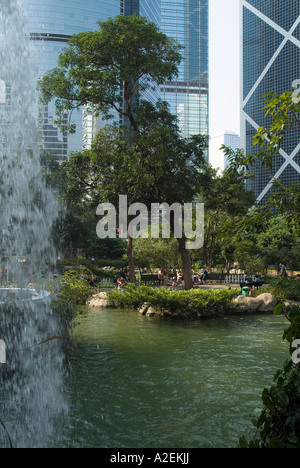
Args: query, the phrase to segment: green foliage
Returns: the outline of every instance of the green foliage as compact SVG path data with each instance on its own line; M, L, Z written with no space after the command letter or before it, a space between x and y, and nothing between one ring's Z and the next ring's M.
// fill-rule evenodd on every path
M69 302L75 304L85 304L90 294L90 288L89 277L85 273L81 273L77 271L72 270L64 273L61 282L61 295Z
M239 448L300 448L300 365L293 359L294 347L294 341L300 339L300 307L294 306L285 309L282 303L276 307L274 313L277 314L283 311L290 324L289 328L285 330L283 338L289 342L290 348L291 359L287 359L282 369L277 372L274 377L274 384L271 388L263 390L262 397L263 409L259 417L253 421L255 426L259 432L259 437L249 442L243 436L239 442Z
M252 192L246 191L245 184L245 176L235 171L229 171L225 170L222 175L218 176L212 169L206 173L209 179L208 183L202 185L200 190L199 199L204 203L205 207L204 240L204 245L201 251L204 263L209 269L214 266L217 257L225 243L227 247L230 240L236 232L237 226L254 202L255 198ZM231 260L232 253L227 248L224 252L227 262Z
M279 301L289 300L300 301L300 280L286 277L281 277L283 278L278 278L271 281L270 286L270 292L277 297Z
M127 194L129 204L140 201L148 206L153 202L179 203L192 202L203 178L200 168L204 163L203 155L208 143L207 137L200 135L185 139L181 137L177 120L169 111L166 103L158 102L155 106L142 100L139 95L141 91L171 80L178 75L178 67L182 58L180 52L182 48L175 40L161 33L154 23L148 23L145 18L133 15L128 17L121 16L99 23L99 31L83 33L72 36L67 47L60 56L57 68L47 73L39 82L44 101L48 102L54 98L58 117L65 111L71 111L82 105L91 104L97 116L101 111L102 118L110 118L112 110L122 116L128 124L123 129L99 133L93 144L92 151L77 155L73 162L78 171L72 171L70 167L66 168L70 183L68 193L70 207L68 211L72 225L76 227L76 215L79 211L81 218L92 212L86 208L96 207L101 201L108 201L116 206L118 194ZM182 259L182 268L186 278L191 278L191 271L189 253L186 249L184 239L179 239L178 243ZM127 251L130 280L135 281L131 242L129 237ZM91 215L83 225L91 225L93 221ZM184 287L192 287L187 280ZM81 201L81 206L76 205L77 200Z
M280 95L271 91L264 95L265 103L266 116L270 116L271 121L269 128L259 127L253 140L253 144L258 146L259 150L256 154L244 155L241 150L233 151L229 148L225 148L225 152L230 161L230 169L239 171L244 170L250 171L255 166L259 169L265 171L270 179L273 183L273 187L271 195L266 205L271 211L275 210L286 219L288 226L295 231L298 237L300 233L300 191L299 184L294 184L290 186L284 186L280 179L276 179L275 176L278 169L275 159L281 148L286 134L295 140L299 139L300 121L300 99L296 89L294 92L286 92Z
M300 127L299 117L300 109L300 101L294 98L292 92L286 92L280 95L271 91L267 93L263 96L266 102L264 109L266 109L266 115L270 114L272 117L272 123L269 130L262 127L258 129L253 142L254 145L258 144L260 148L263 148L265 144L268 153L261 152L261 156L273 155L277 154L287 131L298 125ZM270 166L272 165L272 161L270 161ZM265 162L269 162L268 158Z
M229 312L235 310L232 300L237 294L237 290L198 290L200 289L190 290L172 291L166 288L154 288L146 286L141 286L137 287L129 283L123 290L115 290L107 293L110 301L117 307L128 308L138 308L145 302L149 303L153 306L159 306L170 311L181 310L184 317L186 312L190 315L197 317L198 313L212 312L216 314Z
M134 260L136 265L140 267L147 267L151 269L159 268L170 269L174 269L181 266L181 261L178 250L178 245L176 239L151 239L153 238L143 239L139 238L139 239L134 240Z
M246 216L239 219L234 226L230 225L228 219L228 226L226 226L226 234L224 237L223 243L227 248L229 244L234 247L234 260L239 264L240 268L245 269L249 272L258 273L262 274L266 273L269 265L278 265L282 261L292 270L297 270L300 266L300 246L299 239L295 239L297 233L289 228L284 217L280 216L271 216L269 211L259 208L249 211Z
M160 32L154 23L150 23L143 17L133 15L128 17L120 16L99 23L99 31L86 32L74 35L70 39L67 47L60 56L58 67L45 75L40 82L40 86L44 100L48 102L55 97L58 119L58 123L63 127L64 123L61 119L62 111L76 109L79 105L92 104L96 114L101 113L103 117L111 118L111 111L115 110L128 118L132 126L135 127L133 98L139 87L140 91L155 84L161 84L166 80L171 80L178 75L178 66L182 58L180 52L182 47L173 40ZM123 107L123 96L125 104Z

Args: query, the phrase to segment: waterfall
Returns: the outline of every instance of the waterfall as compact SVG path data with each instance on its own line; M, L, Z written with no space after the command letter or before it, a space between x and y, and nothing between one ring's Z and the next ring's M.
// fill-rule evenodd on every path
M63 356L61 340L46 340L61 333L60 319L52 311L50 295L39 294L41 287L34 291L27 286L32 282L38 283L41 276L46 275L55 259L55 251L51 239L51 231L58 214L58 205L52 192L45 183L40 162L40 151L38 125L35 117L38 101L36 88L37 76L34 76L32 52L22 0L0 0L0 207L0 252L2 281L7 280L15 286L5 290L5 299L1 300L4 290L0 288L0 338L5 345L5 365L0 365L0 447L6 447L9 439L13 447L47 447L52 444L56 418L67 410L64 394Z

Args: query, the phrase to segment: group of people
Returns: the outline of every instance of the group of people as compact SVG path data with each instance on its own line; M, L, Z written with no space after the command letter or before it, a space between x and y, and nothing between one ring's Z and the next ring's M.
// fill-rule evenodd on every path
M205 284L209 277L209 274L206 268L204 267L201 273L197 273L193 275L193 284ZM184 278L182 270L178 269L176 272L176 276L171 277L169 285L174 288L175 288L183 284ZM119 273L114 280L117 285L118 289L122 288L126 285L129 280L128 274L123 273ZM159 269L158 274L159 285L165 284L165 275L163 269ZM282 277L288 276L285 265L282 261L280 264L279 276ZM254 281L260 281L259 275L255 275ZM295 278L300 280L300 275L298 274Z
M193 283L196 284L204 284L207 279L209 278L209 274L205 267L202 271L202 272L198 274L194 274L193 277ZM175 288L183 284L184 278L183 274L181 270L176 270L176 276L173 276L170 281L170 286L174 288ZM158 279L162 282L163 278L162 270L159 270L158 275Z
M204 267L201 274L198 274L194 275L194 283L197 284L205 284L205 281L207 281L209 277L209 274L205 267Z

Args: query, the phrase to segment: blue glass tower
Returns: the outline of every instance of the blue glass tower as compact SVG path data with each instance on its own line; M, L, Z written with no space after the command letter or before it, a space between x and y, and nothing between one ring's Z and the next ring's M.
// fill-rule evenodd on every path
M162 98L170 104L171 112L178 116L180 123L183 135L188 136L195 134L208 134L209 64L209 28L208 24L209 18L209 0L162 0L161 27L162 31L169 36L174 37L180 44L184 46L183 53L183 60L179 69L179 75L176 81L168 82L161 88Z
M142 98L155 102L160 97L169 103L171 112L178 116L183 135L208 134L208 0L23 0L27 16L28 26L34 48L33 60L37 76L42 76L48 71L56 67L58 57L72 35L80 32L98 30L98 22L121 14L127 16L133 14L143 16L154 23L166 34L174 38L184 46L183 54L184 58L179 70L177 81L165 83L161 88L152 89L143 93ZM66 159L71 151L78 151L88 146L101 123L94 119L92 109L86 108L73 114L72 118L78 130L75 135L61 134L53 122L55 114L54 103L39 108L39 119L44 149L55 155L61 160Z
M271 90L281 94L286 91L292 91L292 84L295 80L300 79L300 5L299 0L241 0L242 42L242 53L241 126L241 145L248 155L258 151L253 145L253 137L259 127L263 126L267 128L270 126L271 116L265 116L263 94ZM248 183L248 188L254 191L257 196L257 201L261 203L266 202L272 190L273 176L287 186L300 181L300 154L299 131L295 128L286 134L280 153L275 159L271 175L262 168L253 168L255 178Z
M35 51L32 55L37 77L43 76L48 71L56 67L58 57L67 43L71 35L82 32L96 30L98 26L97 22L120 14L120 0L108 0L104 1L98 0L23 0L27 18L27 23ZM66 159L71 151L78 151L82 149L83 142L84 122L88 121L89 115L88 110L83 113L79 111L72 114L72 121L76 122L77 131L75 135L62 134L53 122L55 114L54 103L39 108L39 121L42 143L45 150L54 155L60 160Z

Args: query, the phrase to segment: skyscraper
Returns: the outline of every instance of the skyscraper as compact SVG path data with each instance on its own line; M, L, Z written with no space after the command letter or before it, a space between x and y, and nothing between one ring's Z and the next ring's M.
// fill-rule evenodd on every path
M58 56L67 44L71 35L80 32L98 30L98 22L121 14L127 16L133 14L143 16L157 25L164 33L173 37L184 46L183 54L184 58L180 66L178 79L154 90L150 89L143 94L143 98L154 102L160 97L170 103L170 111L178 116L180 125L184 136L202 133L208 134L208 0L23 0L27 17L29 31L35 50L33 57L37 76L41 76L57 66ZM76 124L77 130L76 135L61 134L55 124L55 112L54 103L50 103L46 106L39 106L39 121L44 148L62 160L67 158L70 151L79 151L84 147L89 147L92 139L102 123L94 118L92 110L89 106L64 118L71 119Z
M58 56L66 46L71 35L82 32L95 30L99 27L97 22L120 14L120 0L97 1L93 0L23 0L26 14L29 32L34 46L34 52L32 58L36 71L36 76L41 77L48 71L56 67ZM59 160L66 159L71 151L81 151L83 141L88 131L83 127L83 123L90 123L90 119L83 119L82 111L74 112L72 116L66 116L66 120L70 117L77 127L76 135L61 134L54 122L55 118L55 110L53 102L39 108L39 123L43 147L47 151L57 156ZM88 111L84 110L84 117Z
M208 134L208 78L209 74L208 49L208 39L209 0L161 0L162 4L161 9L161 29L167 35L175 38L180 44L184 46L183 53L183 60L179 67L179 75L177 79L171 82L167 82L161 89L162 98L170 104L170 109L172 113L178 116L180 125L184 136L189 136L195 134Z
M286 91L292 91L292 83L300 78L300 7L299 0L241 0L242 43L241 116L241 145L248 155L258 151L253 145L253 138L258 128L262 126L269 128L271 121L271 116L265 116L263 94L271 90L280 94ZM295 128L286 134L281 150L274 162L272 174L268 173L264 168L254 168L255 178L248 183L248 188L256 193L258 203L263 203L267 200L272 189L273 176L287 186L300 181L300 154L299 131Z
M218 173L222 173L228 166L229 163L226 155L224 151L220 149L222 145L232 148L232 150L237 150L240 146L240 137L235 133L231 131L225 131L225 132L214 137L210 138L209 145L209 162L214 169L218 169Z

